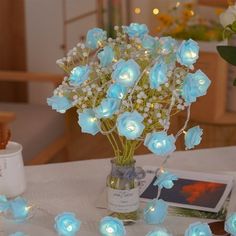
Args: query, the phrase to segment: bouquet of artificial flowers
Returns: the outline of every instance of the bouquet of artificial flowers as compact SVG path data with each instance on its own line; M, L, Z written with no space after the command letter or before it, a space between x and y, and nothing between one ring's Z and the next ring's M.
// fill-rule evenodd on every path
M193 65L197 61L199 52L198 44L191 39L184 41L179 46L176 40L170 37L153 37L149 35L147 25L133 23L129 26L115 27L116 38L107 38L106 32L99 28L94 28L88 31L85 43L79 43L68 53L67 57L61 59L56 62L67 74L59 87L55 89L53 97L48 98L48 104L54 109L62 113L72 107L77 107L78 122L83 132L94 135L100 132L107 136L113 148L115 156L115 162L120 165L125 165L132 162L135 149L142 143L152 152L157 155L166 157L176 149L175 143L177 138L185 132L185 139L186 148L190 149L201 142L202 129L197 126L185 131L189 119L191 103L195 102L198 97L205 95L210 83L208 77L200 70L193 72ZM186 122L176 135L168 134L171 117L184 109L188 110Z

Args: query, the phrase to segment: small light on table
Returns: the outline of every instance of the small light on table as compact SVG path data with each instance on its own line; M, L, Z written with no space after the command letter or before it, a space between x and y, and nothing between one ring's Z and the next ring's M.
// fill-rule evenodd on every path
M29 213L30 207L25 199L21 197L18 197L13 200L10 201L10 212L11 212L14 219L26 219L28 217Z

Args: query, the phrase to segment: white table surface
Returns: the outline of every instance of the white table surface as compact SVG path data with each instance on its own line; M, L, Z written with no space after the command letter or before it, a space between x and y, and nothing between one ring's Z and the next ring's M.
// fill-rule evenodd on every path
M109 159L99 159L101 160L79 161L75 162L26 167L27 189L23 196L30 202L43 210L35 210L34 216L24 224L16 224L5 220L1 218L0 227L0 235L5 236L16 231L22 231L31 236L55 236L56 234L53 228L55 214L67 211L75 212L77 216L82 222L81 230L78 235L85 236L98 236L98 223L101 218L106 215L106 210L98 209L95 207L97 199L104 189L105 185L105 180L110 170L110 164ZM169 161L166 167L174 169L207 172L232 172L236 172L236 146L234 147L218 148L179 152L175 152ZM174 235L183 235L184 229L191 223L197 220L193 218L186 218L169 216L164 224ZM144 236L149 231L156 227L146 225L142 223L138 223L134 225L126 227L127 232L127 236ZM150 155L143 155L136 158L138 166L149 165L158 166L161 162L161 158Z

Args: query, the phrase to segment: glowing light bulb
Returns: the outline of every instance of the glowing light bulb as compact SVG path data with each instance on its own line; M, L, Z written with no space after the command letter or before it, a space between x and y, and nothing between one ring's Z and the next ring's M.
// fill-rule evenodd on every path
M140 14L141 13L141 9L138 7L137 6L134 10L135 14Z
M153 212L155 211L155 208L154 207L150 207L149 210Z
M160 142L156 142L156 147L158 148L162 147L162 143Z
M71 226L70 224L66 227L68 232L71 232L73 229L72 224Z
M192 51L189 51L185 53L186 56L190 58L194 58L197 57L197 53L196 53Z
M158 8L154 8L153 10L153 14L156 15L158 15L160 11L159 10Z
M199 84L202 85L206 84L205 83L205 81L203 80L199 80Z
M180 2L177 2L176 4L176 8L178 8L180 6Z
M130 80L131 78L129 73L125 73L121 75L120 78L120 79L125 80Z
M110 234L114 233L114 229L113 228L109 226L109 227L106 228L107 233L111 233Z
M91 122L96 122L97 120L97 118L95 117L93 117L91 118L90 119Z

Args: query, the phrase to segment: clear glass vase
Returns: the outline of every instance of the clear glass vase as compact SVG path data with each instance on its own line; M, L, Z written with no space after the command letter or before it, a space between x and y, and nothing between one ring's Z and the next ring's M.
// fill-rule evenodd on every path
M139 194L138 181L135 174L135 161L133 161L129 164L124 165L120 165L115 162L115 160L112 160L111 163L112 168L110 173L107 178L107 207L110 212L110 216L116 217L123 221L126 224L134 223L138 220L139 198Z

